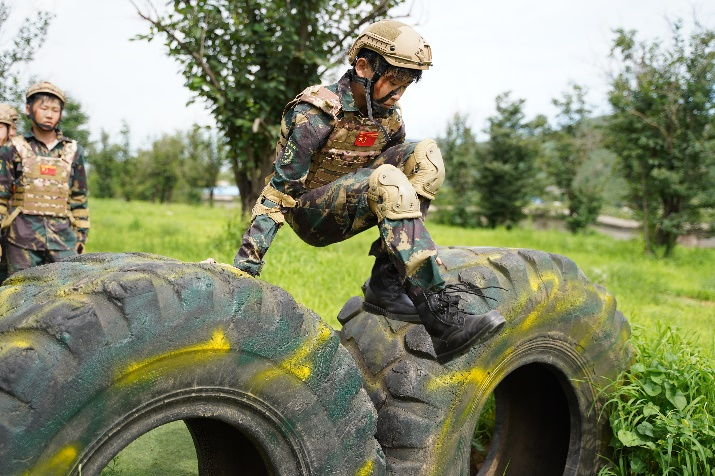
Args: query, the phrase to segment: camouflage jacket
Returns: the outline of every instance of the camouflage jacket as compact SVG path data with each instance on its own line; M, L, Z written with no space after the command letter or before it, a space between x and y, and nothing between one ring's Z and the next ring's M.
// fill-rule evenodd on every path
M277 190L296 198L306 192L306 179L310 171L312 161L328 140L336 124L335 118L330 114L306 102L299 102L284 112L281 128L287 144L283 147L279 147L270 184ZM242 245L237 255L235 263L242 269L255 275L259 273L263 263L262 259L276 234L279 225L266 215L259 215L253 221L249 229L244 236ZM326 87L340 98L341 107L338 118L346 112L358 113L352 94L348 70L337 82ZM398 115L400 126L385 145L383 150L405 142L405 130L398 107L394 106L388 113Z
M20 213L3 232L3 238L17 246L33 251L46 250L60 251L74 249L76 242L86 243L89 227L73 227L71 218L34 215ZM21 183L22 173L22 160L15 146L9 141L0 150L0 219L3 219L14 211L12 200L14 192ZM68 207L73 216L81 216L83 223L89 224L87 197L87 182L83 149L78 147L71 164L69 179L70 190ZM58 130L57 143L51 150L42 142L37 139L31 131L23 136L34 153L41 156L58 157L71 139L67 138Z
M316 155L327 141L336 125L335 119L328 113L306 102L299 102L284 113L281 126L288 143L278 151L274 166L275 174L271 180L271 184L274 188L295 198L306 192L305 182L310 170L311 163ZM341 103L340 116L347 112L354 113L358 111L351 92L349 74L345 73L338 82L326 87L331 91L337 94ZM383 150L404 142L405 138L405 129L403 124L384 146ZM399 108L393 107L389 114L399 114Z

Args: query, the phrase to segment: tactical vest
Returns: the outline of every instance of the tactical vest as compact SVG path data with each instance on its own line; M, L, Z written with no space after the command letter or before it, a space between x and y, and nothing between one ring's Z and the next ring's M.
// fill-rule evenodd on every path
M36 154L24 137L16 136L12 141L20 157L22 165L22 174L19 185L13 194L12 205L23 214L62 217L70 217L69 202L70 189L69 184L69 179L72 163L78 147L76 141L65 142L59 157L51 157Z
M343 111L339 96L323 86L311 86L305 90L286 106L286 111L300 102L306 102L333 116L334 127L328 139L322 148L314 154L306 180L305 187L310 190L326 185L349 173L353 172L363 167L379 155L389 139L379 125L355 112ZM395 134L401 126L400 113L396 111L387 118L376 119L390 135ZM282 131L282 136L278 146L278 152L285 146L286 140L284 134L288 131Z

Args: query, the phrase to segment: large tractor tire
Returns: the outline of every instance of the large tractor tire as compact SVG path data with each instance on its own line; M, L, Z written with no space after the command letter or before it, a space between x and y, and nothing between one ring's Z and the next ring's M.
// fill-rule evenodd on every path
M437 364L431 342L423 326L394 321L362 311L360 297L351 298L340 312L341 338L363 370L368 391L378 411L378 439L387 458L387 475L470 475L470 445L484 401L493 393L496 403L496 420L491 446L478 475L593 476L603 464L610 436L608 420L603 414L597 385L606 383L630 362L630 326L617 309L613 295L589 281L573 262L565 257L532 250L458 247L439 250L447 271L445 278L448 283L466 282L485 288L486 298L467 299L465 306L478 315L496 307L508 320L504 331L460 357L443 365Z
M11 277L0 290L0 475L97 475L128 443L162 424L183 419L194 441L200 475L384 475L385 457L376 441L376 412L364 390L361 373L333 329L279 288L241 274L228 266L182 262L145 254L90 254L64 262L32 269Z

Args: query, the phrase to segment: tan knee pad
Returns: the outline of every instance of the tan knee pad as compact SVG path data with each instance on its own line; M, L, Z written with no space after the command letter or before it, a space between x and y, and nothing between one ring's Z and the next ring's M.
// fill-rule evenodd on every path
M380 222L386 218L391 219L421 218L420 203L414 188L405 175L395 166L388 164L382 164L369 176L369 187L367 195L369 206Z
M405 172L418 194L432 201L445 179L445 169L443 159L437 143L431 139L427 139L418 143L414 151L405 163Z

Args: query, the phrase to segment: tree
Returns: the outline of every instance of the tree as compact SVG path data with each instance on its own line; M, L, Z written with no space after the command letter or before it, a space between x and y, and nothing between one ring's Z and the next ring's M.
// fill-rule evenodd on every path
M204 188L209 190L209 203L213 207L213 191L216 186L220 172L225 162L225 150L219 143L217 135L213 134L195 125L186 135L186 142L187 150L186 159L182 171L183 177L189 189L188 197L190 202L200 202Z
M138 158L138 168L146 173L145 179L138 184L138 189L135 196L141 199L148 199L154 202L165 203L171 203L175 191L180 179L181 164L185 160L186 146L181 133L171 135L165 135L153 143L151 149L140 151ZM133 178L137 180L138 176Z
M437 203L439 210L438 219L442 222L457 226L474 227L479 225L479 217L476 211L478 205L479 197L476 183L479 169L477 154L477 144L475 135L467 124L468 116L457 113L447 125L445 137L437 139L445 162L446 176L444 185L439 195Z
M17 66L32 61L36 51L42 45L48 29L52 15L46 12L39 11L34 19L26 18L15 35L9 48L0 50L0 102L11 103L17 105L21 104L25 88L20 86L20 80L17 70ZM5 0L0 0L0 35L5 36L6 25L11 13L11 9Z
M161 16L148 0L144 11L135 5L138 14L151 25L149 33L138 38L150 40L162 38L168 50L168 54L180 63L187 87L198 97L206 100L227 145L227 152L241 196L243 212L248 214L264 185L264 179L271 170L282 111L285 104L307 86L319 83L322 74L339 64L357 31L365 24L384 17L390 9L405 0L258 0L251 2L232 0L172 0L167 14Z
M119 194L125 201L129 202L133 198L137 198L136 193L137 186L136 182L140 176L138 173L139 164L138 163L138 157L132 154L131 145L131 134L129 126L127 122L123 121L120 133L120 142L118 145L117 168L116 181Z
M117 192L117 177L118 163L117 158L120 153L120 145L110 143L110 136L106 131L102 130L100 136L99 145L92 144L89 149L89 153L88 162L90 166L89 173L89 178L90 190L93 197L102 198L112 198L116 196Z
M82 105L68 94L67 100L64 106L60 127L64 135L78 141L79 144L87 147L89 143L89 131L86 127L90 119L82 109Z
M697 24L688 38L683 34L681 21L672 25L672 45L668 47L659 40L651 42L637 42L635 31L617 30L611 55L619 61L619 71L612 79L609 99L614 111L609 129L613 148L620 157L620 164L630 185L630 202L642 218L646 249L649 253L661 251L665 257L671 253L679 236L700 227L704 209L715 207L715 156L712 152L715 136L715 32Z
M534 180L537 174L537 170L535 161L538 151L534 137L540 129L545 126L545 119L541 116L531 123L526 123L523 111L524 99L512 101L508 92L496 97L497 115L490 117L488 132L490 136L486 153L481 164L477 183L481 197L480 207L489 227L493 228L502 224L509 228L517 224L524 216L524 208L528 203L534 191Z
M577 84L571 84L561 98L552 101L559 111L556 117L556 129L550 134L551 146L546 158L547 171L561 193L568 209L566 220L568 228L575 233L584 229L596 221L604 202L604 190L612 174L612 170L603 166L608 164L601 159L595 165L596 151L600 150L602 139L599 130L590 119L591 109L585 100L586 90Z

